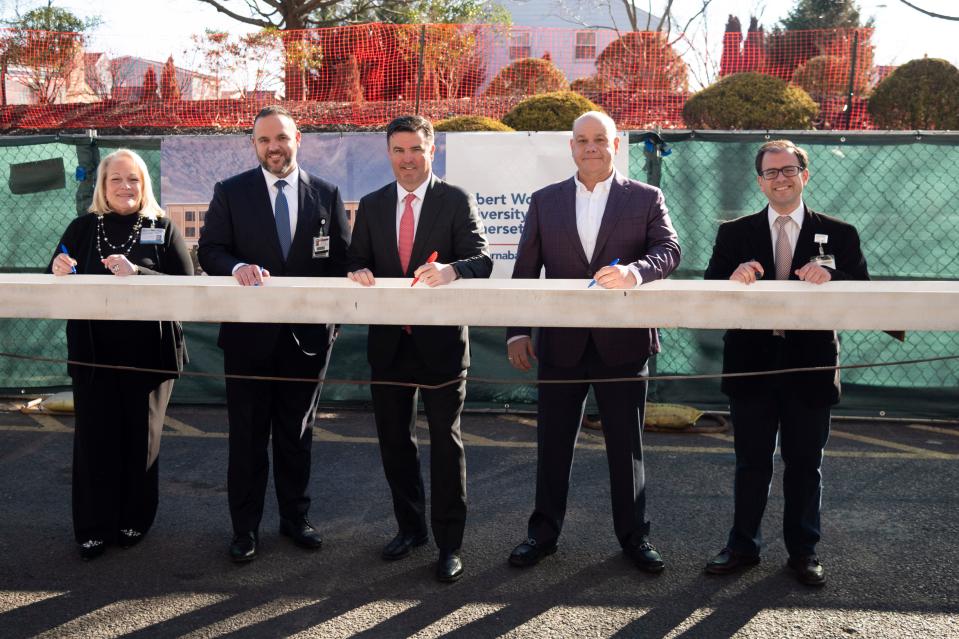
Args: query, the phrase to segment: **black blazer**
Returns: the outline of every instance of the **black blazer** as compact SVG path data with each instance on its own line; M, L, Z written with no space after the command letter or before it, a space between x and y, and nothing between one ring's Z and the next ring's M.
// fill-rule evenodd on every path
M815 366L833 366L838 363L839 341L835 331L785 331L785 338L774 337L770 330L731 330L724 335L724 372L728 373ZM768 207L757 213L724 223L720 226L713 252L705 273L705 279L728 279L739 264L754 259L761 264L768 279L774 279L776 270L767 213ZM836 269L830 269L833 280L868 280L869 276L865 259L861 251L859 237L855 227L836 218L817 213L807 208L792 261L790 280L798 279L793 273L818 253L818 246L814 241L814 234L825 234L829 236L823 251L836 257ZM789 375L787 386L809 398L810 402L838 403L840 395L839 372L829 371ZM770 389L771 377L724 378L720 389L729 396L763 393ZM775 340L785 339L780 351Z
M349 225L338 187L308 173L301 166L298 188L298 216L296 229L286 261L283 260L268 189L261 168L257 167L216 184L199 238L198 257L203 270L210 275L232 275L233 267L239 263L256 264L268 270L272 276L299 277L333 277L346 275ZM227 323L221 325L218 344L222 349L247 354L253 360L272 353L283 325L258 323ZM329 325L295 324L291 327L303 351L323 355L329 347L331 332ZM327 258L312 258L313 237L327 234L330 238L330 252Z
M399 257L396 227L397 185L393 182L363 197L357 212L349 252L351 271L367 268L377 277L396 278L411 277L416 268L425 263L430 253L437 250L439 262L453 265L461 278L488 278L492 271L492 262L474 198L468 193L433 176L425 194L416 230L410 262L406 273L402 269ZM421 357L430 369L439 373L455 374L469 366L468 329L464 326L414 326L411 333ZM402 329L400 325L371 325L369 329L368 360L375 370L389 368L395 359Z
M123 373L130 378L154 384L177 377L188 359L181 323L172 321L134 321L69 319L66 325L68 358L74 361L147 368L167 371L163 373ZM141 276L158 275L193 275L193 262L177 227L165 216L152 223L145 220L144 227L154 226L165 230L163 244L149 244L135 243L127 257L129 261L138 266ZM69 224L60 241L77 262L76 273L114 277L103 265L96 247L97 215L90 213L76 218ZM67 371L74 380L90 383L98 378L98 369L70 364ZM59 245L46 269L51 273L53 260L59 252ZM109 344L102 342L104 335L109 335Z

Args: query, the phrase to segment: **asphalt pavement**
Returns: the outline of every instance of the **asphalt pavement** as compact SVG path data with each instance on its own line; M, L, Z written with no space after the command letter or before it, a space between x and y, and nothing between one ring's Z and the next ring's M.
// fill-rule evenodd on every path
M357 410L328 410L321 415L314 437L311 519L324 535L324 547L315 553L301 550L279 534L275 497L269 488L259 558L247 565L235 566L227 558L230 530L226 496L226 419L224 407L172 407L160 453L160 508L155 525L141 545L127 550L111 547L99 560L81 562L72 539L70 496L72 417L0 412L0 637L227 637L707 637L959 637L959 426L857 421L835 422L824 466L823 539L819 549L829 583L819 590L801 586L784 567L786 556L781 536L781 466L779 462L764 526L766 541L762 563L739 576L704 576L703 563L722 548L731 519L733 458L730 434L645 434L651 540L662 553L668 568L658 577L641 573L622 555L612 529L607 469L600 433L584 431L576 454L567 520L558 552L532 569L515 569L506 564L509 551L523 539L534 493L535 420L524 414L466 414L463 421L468 461L469 513L463 555L467 574L457 584L438 584L432 572L437 550L431 544L396 562L384 562L378 553L395 531L387 487L382 473L371 413ZM425 423L419 430L425 469L430 451Z

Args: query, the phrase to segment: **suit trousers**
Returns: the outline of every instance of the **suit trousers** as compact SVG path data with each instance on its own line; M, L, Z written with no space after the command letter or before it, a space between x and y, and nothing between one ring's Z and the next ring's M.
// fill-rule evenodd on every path
M376 425L384 471L391 493L395 515L400 531L409 534L426 534L425 497L416 433L417 393L422 397L430 435L431 525L436 544L441 550L456 551L461 547L465 526L466 510L466 464L460 421L464 403L466 382L464 378L457 383L438 389L429 389L373 384L371 390ZM430 370L419 357L413 337L404 333L392 366L386 369L372 369L372 380L434 385L464 376L465 371L438 372Z
M645 412L645 403L648 383L644 380L598 383L593 386L603 427L610 480L612 507L615 533L622 547L637 546L647 539L650 525L646 515L644 462L641 436ZM528 522L528 535L542 544L555 543L561 532L566 512L570 478L576 441L580 430L589 384L584 382L539 385L538 405L536 497L534 511ZM590 337L583 358L573 367L558 367L539 364L539 380L566 380L616 378L646 376L647 361L615 366L605 366Z
M823 452L830 431L830 405L826 402L799 396L783 381L774 380L772 391L754 396L736 396L730 398L731 417L734 425L734 444L736 459L734 490L734 522L726 545L738 553L755 556L760 554L762 544L761 523L771 487L774 455L778 436L784 468L783 481L784 510L783 519L783 534L786 547L791 558L815 555L816 545L820 539L821 471Z
M289 326L280 331L273 354L261 360L250 359L241 352L225 351L224 366L227 374L309 378L317 381L303 382L269 381L226 379L226 386L229 427L228 498L234 532L239 534L258 530L262 518L269 468L268 445L272 436L274 481L280 517L294 521L307 516L310 504L308 489L311 465L312 425L332 347L316 355L307 355L299 347Z
M75 423L72 482L72 507L75 538L78 543L93 539L114 542L120 529L132 529L145 534L153 524L158 504L158 451L165 413L173 388L173 379L155 383L147 382L126 371L97 370L92 381L74 381Z

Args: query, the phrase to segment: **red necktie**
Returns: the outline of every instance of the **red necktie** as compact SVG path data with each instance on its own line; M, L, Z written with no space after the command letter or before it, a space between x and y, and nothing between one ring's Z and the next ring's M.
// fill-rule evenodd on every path
M398 251L402 269L405 276L407 271L411 257L414 239L414 215L412 207L412 203L416 197L413 193L408 193L404 199L404 208L399 227L398 242ZM402 328L407 334L411 334L411 326L407 325Z
M412 204L416 197L414 193L410 193L405 196L404 200L405 206L400 221L398 239L398 251L403 272L405 276L411 257L414 239L414 216Z

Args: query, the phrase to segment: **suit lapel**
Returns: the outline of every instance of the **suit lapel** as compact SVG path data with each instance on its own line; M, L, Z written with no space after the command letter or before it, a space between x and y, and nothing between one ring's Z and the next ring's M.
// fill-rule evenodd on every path
M279 262L283 262L272 204L266 181L261 169L257 168L253 171L249 185L251 191L249 200L252 205L252 215L254 225L259 233L259 237L272 238L268 243L275 259Z
M296 227L287 261L291 259L298 247L308 247L312 252L312 241L309 237L310 229L314 228L314 219L319 210L315 192L312 187L308 174L301 168L299 173L298 190L298 207Z
M560 200L560 205L558 213L561 218L560 223L566 230L569 237L569 241L575 255L579 257L583 264L589 266L589 260L588 260L578 232L576 221L576 185L575 178L571 178L563 183L559 194Z
M407 275L411 274L417 267L425 262L431 250L427 244L433 227L436 223L440 214L443 209L442 205L444 196L444 183L433 175L426 190L415 232L414 241Z
M621 216L623 207L628 198L629 190L629 184L617 173L611 184L609 194L593 252L592 261L596 262L618 221Z
M379 218L385 232L384 237L388 245L382 249L382 255L388 256L389 263L386 273L396 273L398 277L403 277L403 272L398 251L398 242L396 212L398 200L396 181L383 188L378 205L379 210L376 214Z
M768 280L775 279L776 269L771 236L768 219L768 206L759 213L754 216L753 225L754 240L759 248L759 252L755 257L761 264L765 273L764 278Z
M814 241L814 236L819 226L819 222L818 215L806 207L803 221L797 241L796 247L794 251L791 271L793 272L800 268L808 262L815 252Z

